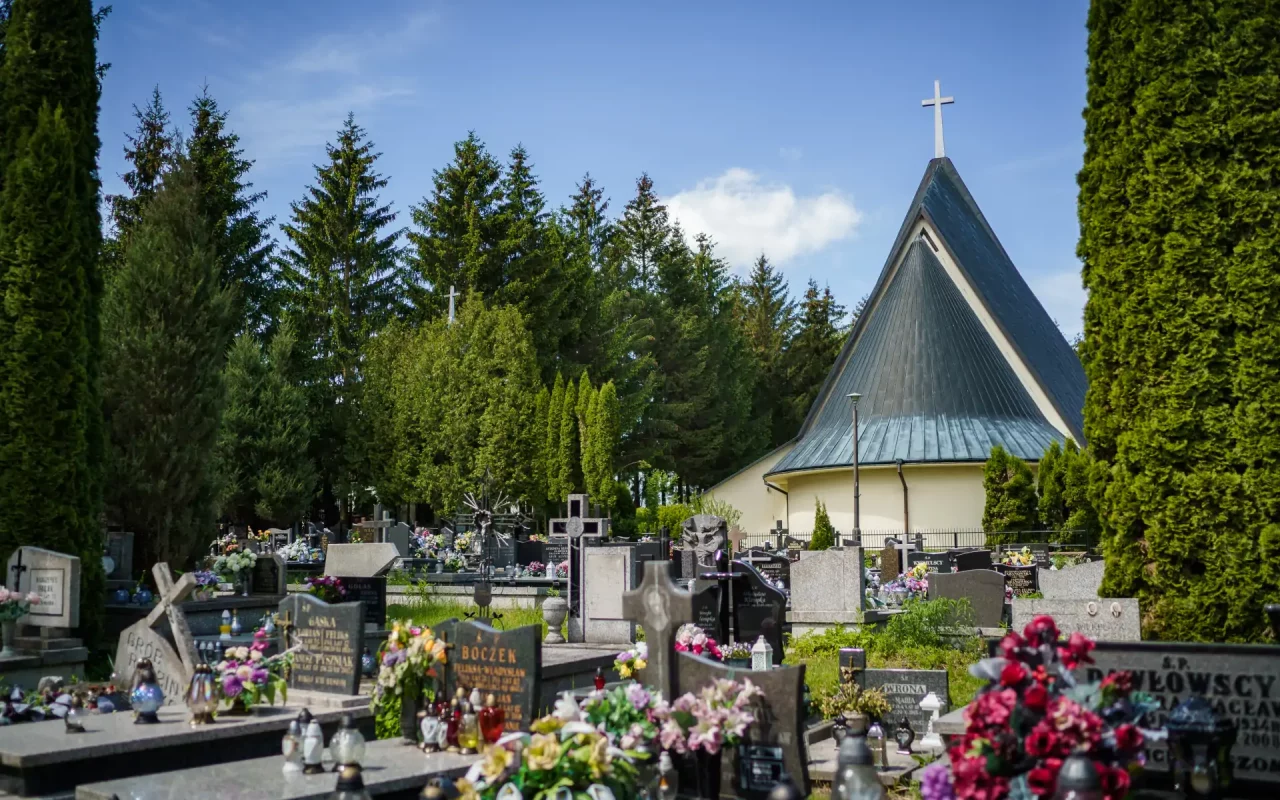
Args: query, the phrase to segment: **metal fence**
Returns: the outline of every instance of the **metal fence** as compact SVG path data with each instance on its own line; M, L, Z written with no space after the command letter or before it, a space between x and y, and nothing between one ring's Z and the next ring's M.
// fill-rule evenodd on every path
M964 548L1017 549L1030 544L1047 544L1054 550L1075 551L1092 551L1099 542L1085 530L1043 530L1008 532L986 532L979 529L916 529L907 537L914 542L918 536L923 539L925 551L941 551ZM902 540L904 536L903 530L865 530L861 532L862 546L869 550L882 550L890 539ZM763 534L748 534L744 537L743 548L762 547L767 543L779 546L777 532ZM791 538L805 543L806 549L812 533L788 534ZM837 540L848 544L851 540L851 534L836 531Z

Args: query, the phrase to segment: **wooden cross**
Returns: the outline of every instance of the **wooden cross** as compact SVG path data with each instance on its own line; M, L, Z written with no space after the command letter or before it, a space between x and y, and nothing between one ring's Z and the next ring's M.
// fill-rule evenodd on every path
M662 692L664 698L671 699L674 685L672 670L674 655L674 636L681 624L695 620L694 599L692 593L680 589L670 580L670 561L644 561L644 575L639 587L623 594L623 611L628 620L638 622L643 628L648 645L647 682Z
M186 573L175 584L168 563L162 562L153 566L153 575L156 580L158 604L148 615L145 620L148 627L154 627L163 616L167 615L178 655L186 671L187 676L193 675L198 659L195 643L183 610L180 605L189 597L196 587L196 579L194 574Z
M955 103L954 97L942 97L940 93L940 81L934 80L934 97L922 100L922 107L932 106L934 110L935 144L935 158L944 158L943 120L942 111L942 105Z

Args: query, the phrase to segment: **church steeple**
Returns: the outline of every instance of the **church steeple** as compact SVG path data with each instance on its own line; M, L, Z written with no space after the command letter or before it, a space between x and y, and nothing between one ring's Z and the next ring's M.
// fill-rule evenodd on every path
M923 107L934 106L935 158L945 158L942 105L955 103L954 97L942 97L940 90L940 80L934 80L934 98L927 98L921 101Z

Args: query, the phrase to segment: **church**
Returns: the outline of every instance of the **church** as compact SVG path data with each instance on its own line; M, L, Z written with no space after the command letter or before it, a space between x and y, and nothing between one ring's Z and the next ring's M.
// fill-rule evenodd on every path
M748 533L764 534L779 522L793 534L806 535L813 530L817 500L825 505L836 530L848 537L854 529L854 404L856 400L861 532L870 546L889 536L922 533L932 546L947 546L953 540L943 532L980 530L984 504L983 465L997 443L1034 466L1054 441L1084 442L1082 414L1087 381L1078 357L1013 264L949 158L942 154L940 106L935 106L936 157L929 163L869 299L795 438L706 492L743 513L738 526Z

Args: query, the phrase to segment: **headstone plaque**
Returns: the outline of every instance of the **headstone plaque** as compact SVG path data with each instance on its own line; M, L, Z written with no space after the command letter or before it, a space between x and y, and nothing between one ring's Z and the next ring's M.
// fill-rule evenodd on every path
M990 551L984 550L971 550L956 553L954 557L955 568L958 573L972 570L990 570L992 566L992 560Z
M386 625L387 586L385 577L359 577L335 576L341 580L346 592L347 602L363 602L365 624L374 626L381 631Z
M1005 600L1005 578L997 570L972 570L950 574L942 573L929 577L928 598L968 599L973 609L977 626L985 628L999 628L1003 615Z
M892 545L888 545L881 550L880 557L880 565L882 581L887 583L893 580L902 573L902 566L900 562L900 551Z
M883 721L895 726L904 718L908 719L913 730L920 736L926 731L932 714L919 709L919 704L929 692L934 692L943 704L942 714L949 710L948 697L949 686L947 670L881 669L865 669L856 674L856 680L863 689L877 689L883 692L892 709Z
M726 644L728 631L724 627L727 622L721 618L721 589L717 582L696 580L693 587L694 621L706 635L720 644Z
M134 667L140 659L147 658L151 660L156 673L157 681L163 692L166 705L181 704L190 679L179 656L170 643L158 632L150 627L143 619L121 631L114 663L120 679L120 686L126 690L132 683Z
M1037 616L1048 615L1053 617L1060 631L1066 636L1077 631L1096 641L1129 642L1141 641L1141 625L1138 600L1134 598L1108 599L1029 600L1015 597L1012 607L1012 630L1020 632Z
M745 553L740 560L749 564L776 585L780 584L782 588L787 589L791 586L791 562L786 556L776 552L771 552L757 548L753 548Z
M35 593L40 597L40 602L32 606L30 612L18 620L20 624L44 627L71 629L79 626L80 600L80 558L34 546L23 546L14 550L8 561L8 586L22 594Z
M913 567L924 562L927 573L950 573L952 569L952 555L947 552L911 552L908 556L908 568Z
M330 544L326 554L325 569L325 576L347 577L375 577L385 575L400 556L399 552L393 544L383 543Z
M862 622L865 602L865 567L862 548L844 548L812 552L791 566L792 582L790 596L792 621L802 623L818 622L850 624Z
M803 717L804 665L786 666L759 672L735 669L714 661L686 653L676 653L676 697L689 692L696 693L716 679L725 678L740 681L746 678L763 690L763 696L752 706L756 719L744 737L744 746L725 749L722 761L721 796L745 798L749 800L763 800L785 775L789 776L804 797L809 796L808 758Z
M1015 597L1023 597L1039 591L1038 575L1039 571L1038 565L1017 566L998 564L996 569L1005 576L1006 585L1012 592Z
M499 631L479 622L467 620L442 622L435 630L444 634L446 642L451 644L446 671L446 696L452 696L459 686L466 689L479 688L481 695L494 694L496 703L505 710L505 729L509 731L526 730L533 721L535 712L540 708L542 626L530 625L507 631Z
M682 580L693 580L697 578L698 571L697 558L696 553L692 550L677 547L674 551L677 557L679 564L679 575Z
M383 536L383 541L394 546L401 558L410 558L410 537L413 530L405 522L399 522L385 529Z
M585 566L584 574L583 633L585 642L608 643L629 643L634 637L634 623L627 619L623 611L622 596L629 588L632 552L630 547L622 546L589 547L584 550Z
M1144 720L1144 728L1163 728L1172 709L1190 697L1201 696L1210 702L1217 713L1235 721L1239 729L1231 755L1235 772L1229 796L1251 796L1236 793L1245 783L1257 790L1280 787L1280 646L1149 642L1099 642L1092 654L1094 665L1081 665L1075 672L1077 679L1093 682L1114 671L1131 671L1134 691L1146 692L1160 702L1161 708ZM1168 750L1166 742L1148 742L1146 770L1163 773L1169 771Z
M122 531L107 532L107 553L113 561L113 571L107 576L107 580L115 580L128 581L133 579L132 569L134 533Z
M840 648L838 655L839 678L841 682L858 682L858 676L860 672L866 669L866 651L862 648Z
M762 575L746 563L735 561L732 565L733 573L746 576L732 581L734 629L738 641L751 645L762 635L773 649L773 664L781 664L784 653L783 635L785 626L787 597L783 592L771 586Z
M544 557L544 563L550 565L558 565L568 560L569 556L569 547L567 541L562 539L558 541L553 541L545 544Z
M364 610L360 602L328 604L309 594L291 594L279 604L279 616L284 623L280 629L289 631L289 641L284 643L284 649L299 644L305 648L294 653L288 684L292 688L348 695L357 695L360 679L360 661L364 638Z
M1097 599L1105 568L1105 561L1096 561L1062 568L1058 570L1044 569L1039 573L1039 586L1044 599Z
M800 557L800 552L807 549L807 543L794 537L787 536L785 540L786 550L788 558L793 562L798 561Z
M287 577L285 561L280 555L273 553L260 555L254 565L250 580L250 590L253 595L275 595L279 596L287 594Z

